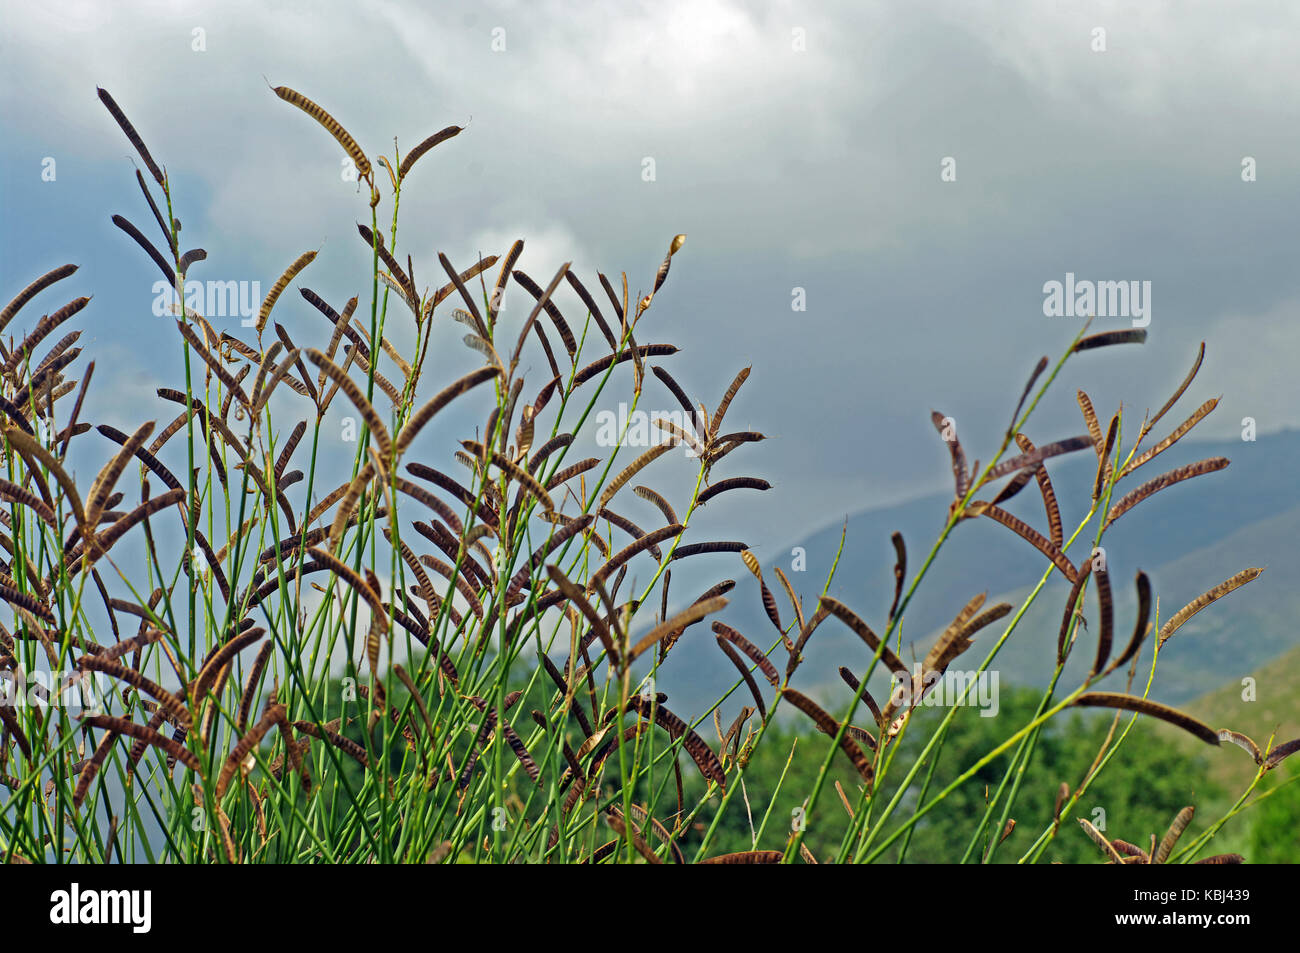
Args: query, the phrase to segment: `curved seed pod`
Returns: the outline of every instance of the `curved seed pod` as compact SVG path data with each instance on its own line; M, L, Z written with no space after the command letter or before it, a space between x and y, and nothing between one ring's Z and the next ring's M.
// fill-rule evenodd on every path
M679 523L674 510L664 497L649 487L645 486L637 486L632 489L636 495L650 502L660 510L669 524Z
M442 143L454 137L463 131L463 127L453 125L446 127L423 140L406 155L398 170L397 177L399 181L405 178L416 161L433 148Z
M133 454L170 489L181 489L182 485L177 477L151 452L136 444ZM133 442L126 434L108 425L101 425L94 428L106 437L124 447Z
M565 277L570 286L578 295L597 325L610 347L611 351L618 351L618 342L587 288L581 282L573 272L567 270Z
M516 268L512 274L515 279L545 311L555 327L571 359L577 355L577 341L570 328L552 299L551 294L559 281L553 282L552 287L548 292L544 292L527 274ZM564 269L564 274L568 272L567 264Z
M13 351L5 365L3 372L10 376L47 336L86 307L91 298L84 296L73 300L48 316L44 317ZM48 356L37 369L38 372L46 367L50 359ZM69 344L77 339L73 336L71 340L65 339Z
M1099 457L1104 441L1104 437L1093 405L1088 395L1082 390L1078 390L1076 396L1077 402L1083 415L1093 445Z
M571 446L575 436L571 433L565 433L551 438L535 451L528 463L528 469L535 474L539 472L539 467L556 451Z
M840 601L828 596L822 596L819 602L819 608L824 608L855 632L873 652L877 653L890 671L908 674L907 666L891 651L887 644L883 643L860 617Z
M1090 692L1080 696L1073 704L1085 707L1101 707L1131 711L1152 716L1181 728L1195 735L1207 743L1215 746L1219 746L1219 737L1217 732L1183 712L1138 696L1105 692Z
M216 680L219 672L228 665L235 656L244 649L261 640L267 633L265 628L251 628L222 645L218 651L207 660L195 680L192 696L192 704L197 708L202 702Z
M1091 436L1076 436L1038 447L1031 452L1022 454L1004 461L990 469L986 480L991 481L1028 467L1036 466L1046 459L1094 446Z
M120 641L104 649L96 656L102 660L116 660L131 652L137 652L164 637L167 633L160 629L148 626L145 631L134 637Z
M750 477L733 477L717 482L701 492L697 498L697 505L703 505L720 494L735 489L753 489L763 491L770 490L771 484L767 481L762 479Z
M895 531L891 536L891 542L894 548L896 557L894 566L895 588L887 618L889 622L893 621L900 601L905 581L907 562L907 555L904 539L901 533Z
M1124 652L1110 664L1106 671L1107 674L1115 670L1133 658L1139 650L1150 628L1148 621L1152 603L1150 582L1146 574L1139 570L1136 577L1136 584L1138 595L1138 610L1134 631Z
M544 487L528 472L495 449L486 450L483 446L473 441L461 441L462 445L471 453L478 457L486 456L490 462L518 483L539 501L547 511L554 511L555 505Z
M463 532L463 525L455 513L449 506L426 489L403 478L394 476L391 483L395 489L408 495L432 509L445 522L451 527L457 535Z
M1091 822L1084 818L1077 818L1079 823L1086 834L1110 859L1112 863L1123 864L1124 858L1115 847Z
M1048 356L1043 356L1036 365L1024 389L1013 413L1007 433L1008 438L1012 437L1015 433L1020 413L1035 383L1049 365L1049 360Z
M793 705L811 718L822 732L832 737L839 735L839 745L868 786L872 781L874 772L870 761L857 743L845 732L841 733L839 723L809 698L796 690L787 687L781 691L781 698L789 700Z
M1275 747L1269 753L1264 763L1266 770L1271 770L1276 767L1285 759L1300 749L1300 737L1291 741Z
M1063 544L1063 527L1056 495L1046 468L1042 464L1032 471L1039 487L1048 521L1050 538L1053 545L1060 549ZM1031 453L1036 449L1032 442L1018 433L1015 439L1021 450L1026 453ZM1020 473L1027 476L1030 471L1025 470ZM995 505L999 502L995 499Z
M439 260L444 270L451 279L452 286L460 293L462 300L466 303L475 329L480 337L484 339L490 339L491 333L484 321L472 294L468 290L463 281L445 254L439 252Z
M600 458L592 457L583 460L555 472L546 482L545 486L549 490L559 487L576 477L593 469L603 462Z
M120 717L104 715L90 715L82 719L82 724L103 729L131 737L145 744L160 748L169 756L197 773L201 772L201 765L197 757L187 747L149 727L135 723Z
M362 493L375 476L375 468L372 462L367 462L361 469L348 487L340 503L328 532L328 548L332 551L338 550L344 533L350 524L351 518Z
M407 466L407 471L422 479L428 480L453 495L466 506L481 520L495 530L498 525L498 516L487 499L478 499L464 487L445 474L423 464L412 463ZM448 523L454 527L459 526L459 521L454 518ZM446 515L438 509L439 515L446 519Z
M115 456L100 472L92 485L86 509L85 518L87 523L92 526L97 524L115 484L129 461L152 432L155 425L152 420L144 424L123 444L121 449Z
M15 715L13 708L6 706L0 706L0 722L12 738L29 765L32 761L32 750L28 739Z
M245 731L260 680L274 646L274 642L267 642L260 649L249 672L242 695L237 715L236 728L241 734Z
M684 738L683 747L694 761L705 779L717 784L719 788L725 791L726 783L725 769L709 745L688 724L657 701L653 703L638 695L628 698L627 707L636 711L644 717L651 718L665 730L673 741Z
M191 722L191 715L181 700L134 669L127 668L116 661L93 655L85 655L77 660L78 669L102 672L129 684L134 688L154 698L180 726L188 726Z
M352 740L323 725L317 725L310 722L300 720L293 722L293 727L300 732L328 742L354 759L364 768L369 769L369 762L364 748Z
M1051 542L1021 520L1007 512L993 505L974 501L968 511L973 516L987 516L1007 527L1035 547L1055 565L1069 581L1074 582L1078 572L1061 550Z
M639 640L629 652L625 662L629 663L676 630L699 620L708 615L721 610L729 602L725 597L715 596L695 603L668 619L658 624Z
M694 420L699 412L690 402L685 392L677 382L666 369L659 365L653 365L651 370L669 390L683 409L687 420ZM611 347L617 351L617 345L611 341Z
M286 86L280 86L272 89L278 97L303 111L320 124L331 134L352 160L360 176L366 178L370 176L372 169L369 161L351 135L328 113L320 106L300 93Z
M77 271L78 266L71 264L65 264L46 273L26 287L0 311L0 332L4 329L18 312L23 307L33 298L42 291L58 281L71 275Z
M224 796L235 773L252 751L272 728L286 719L286 712L283 704L275 703L270 706L259 720L240 740L232 749L220 772L215 791L216 798L220 800Z
M1100 630L1096 657L1090 673L1094 675L1101 672L1110 654L1113 637L1113 618L1114 614L1113 599L1108 574L1104 568L1099 567L1094 574L1097 584L1097 592L1100 609Z
M1107 528L1125 513L1154 493L1180 482L1203 474L1217 471L1226 468L1230 462L1226 457L1215 457L1177 468L1149 481L1126 495L1110 509L1103 530Z
M676 442L668 442L651 448L642 453L613 480L607 486L599 499L598 508L604 508L623 486L627 484L638 472L659 457L673 448Z
M335 382L361 414L375 439L380 454L385 463L392 459L392 443L388 430L374 408L350 376L316 348L306 348L303 353Z
M592 583L602 582L642 551L657 551L658 544L679 535L684 529L683 525L674 523L646 534L625 547L613 556L592 575Z
M1176 613L1160 630L1159 642L1161 646L1187 621L1198 612L1219 599L1253 580L1263 572L1263 568L1250 568L1240 572L1217 586L1199 596Z
M1217 733L1221 742L1226 741L1233 743L1250 754L1257 765L1263 764L1264 760L1263 754L1256 743L1245 734L1226 729L1222 729Z
M1217 406L1219 399L1215 398L1206 401L1182 424L1166 438L1130 462L1121 473L1122 477L1132 472L1178 441Z
M1099 457L1092 495L1092 500L1095 501L1099 499L1111 475L1113 468L1111 457L1119 426L1119 415L1117 414L1112 417L1104 443Z
M681 559L700 554L731 553L738 553L748 548L746 543L739 541L715 541L700 543L677 547L669 557L670 561Z
M986 600L986 594L982 593L972 597L941 635L927 655L922 667L923 672L938 670L941 662L955 642L960 640L967 625Z
M595 517L590 514L584 514L573 519L556 532L551 535L548 540L536 549L511 580L507 592L507 601L519 592L537 569L553 551L564 545L570 538L589 527Z
M1165 863L1180 837L1190 823L1195 813L1194 807L1190 805L1179 811L1166 834L1162 840L1153 858L1153 862L1159 864Z
M784 628L780 620L779 613L775 599L763 578L759 561L753 553L746 549L741 551L742 559L748 569L758 582L760 586L761 600L766 613L779 633L784 634Z
M0 408L18 427L23 432L28 435L34 435L34 431L22 410L6 398L0 395Z
M649 357L670 356L679 350L676 346L665 344L647 344L627 347L617 354L606 355L583 368L574 376L573 387L580 386L595 377L603 373L614 365L634 359L643 359Z
M718 638L726 641L734 645L754 663L773 687L777 687L779 683L779 677L776 668L761 650L735 629L719 621L713 621L712 630Z
M446 387L410 417L399 433L395 445L396 453L400 456L409 446L421 429L428 424L437 413L457 397L482 384L499 376L501 372L500 367L486 366L473 371Z
M603 815L606 822L618 836L619 840L630 839L637 852L650 864L662 865L663 861L657 855L654 850L642 836L635 824L630 825L612 808Z
M611 664L617 666L619 655L607 625L587 600L582 589L570 580L557 565L551 564L547 566L548 573L563 594L588 621L601 642Z
M503 303L506 286L516 263L524 248L524 242L520 240L515 240L507 254L500 270L488 303L488 323L489 329L494 328Z
M729 865L744 864L780 864L784 856L781 851L769 850L751 850L718 855L703 859L698 863L705 864L725 864Z
M284 271L265 298L260 308L256 324L256 330L260 337L268 320L272 309L278 298L293 280L316 256L316 251L310 251L302 254Z
M116 732L108 731L90 758L84 764L73 794L73 800L74 808L80 808L92 783L118 736Z
M801 604L789 580L786 575L779 566L775 566L774 571L782 583L794 611L798 627L802 629L805 621L803 616Z
M950 455L955 487L955 498L964 499L969 489L969 476L964 452L953 427L951 439L945 436L945 431L949 429L946 423L950 418L938 411L932 411L931 418L933 424L948 448Z
M166 190L166 184L164 175L150 154L138 133L107 90L97 87L97 96L113 117L141 158L157 183Z
M709 438L715 438L718 434L721 423L732 401L740 388L746 381L751 371L751 367L745 367L738 373L729 386L713 415L709 427Z
M8 480L0 479L0 498L32 509L41 520L51 527L56 527L57 523L53 510L33 492Z
M1139 444L1142 439L1169 410L1173 407L1193 381L1197 374L1203 361L1205 352L1205 344L1203 340L1199 347L1198 354L1193 366L1181 384L1170 398L1154 416L1144 423L1138 440Z
M1057 654L1057 666L1063 666L1073 645L1073 639L1067 644L1072 622L1077 612L1081 612L1082 607L1078 605L1083 588L1092 571L1092 560L1085 560L1073 583L1071 591L1066 601L1062 620L1058 635Z
M744 661L727 639L718 634L716 640L719 647L731 662L746 685L755 701L761 718L765 721L767 717L766 708L757 685Z
M329 551L314 547L309 551L314 557L366 600L371 610L370 628L367 637L367 658L373 674L378 678L378 660L381 636L389 630L389 622L385 607L377 591L351 568Z
M1125 329L1099 333L1082 338L1072 347L1072 352L1076 353L1097 348L1115 345L1133 343L1144 343L1148 332L1144 329Z
M881 728L886 728L888 724L877 703L869 691L863 689L860 694L860 698L867 706L877 724ZM839 670L839 674L850 690L857 694L860 686L860 680L850 672L848 668L841 666ZM867 735L866 739L872 749L876 751L877 745L874 739Z

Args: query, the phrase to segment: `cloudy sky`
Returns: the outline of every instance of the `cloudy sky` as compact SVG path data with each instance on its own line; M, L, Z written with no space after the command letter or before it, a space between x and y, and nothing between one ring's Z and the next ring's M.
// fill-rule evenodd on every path
M741 472L771 479L751 544L772 546L859 509L950 486L945 450L928 422L932 407L953 415L971 456L987 456L1038 356L1062 351L1082 321L1044 315L1044 283L1066 279L1151 282L1148 345L1080 356L1029 431L1038 443L1082 431L1072 393L1083 386L1103 413L1160 406L1205 339L1208 356L1192 400L1224 394L1203 435L1233 436L1249 415L1264 433L1300 424L1299 317L1300 113L1300 8L1292 3L903 2L401 3L86 2L4 3L0 21L0 299L67 260L83 265L62 298L94 293L82 339L97 361L94 418L127 427L160 414L153 387L175 385L176 337L150 312L155 271L109 219L115 213L152 225L134 182L127 143L95 97L96 85L111 90L170 174L185 244L209 252L191 277L260 281L265 290L301 251L321 249L302 282L336 305L368 290L369 257L354 231L368 205L340 174L341 152L319 127L275 98L267 84L298 88L335 114L371 155L409 147L446 124L466 131L423 159L403 188L401 242L422 285L437 282L440 250L461 266L525 239L522 267L544 284L564 260L593 288L597 269L647 288L673 234L690 236L637 337L681 346L669 365L688 390L714 405L741 366L754 370L728 421L775 437L747 453ZM320 333L320 319L294 294L275 313L299 337ZM1096 318L1097 330L1130 326L1124 316ZM36 304L8 332L25 329L40 316ZM444 366L467 370L473 357L461 352ZM649 405L676 406L658 389ZM561 298L572 324L582 312Z

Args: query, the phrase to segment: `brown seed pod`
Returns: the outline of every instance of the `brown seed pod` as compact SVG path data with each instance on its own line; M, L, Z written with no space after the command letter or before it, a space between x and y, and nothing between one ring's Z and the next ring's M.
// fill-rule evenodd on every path
M1183 712L1138 696L1106 692L1090 692L1079 696L1073 704L1085 707L1101 707L1131 711L1151 716L1167 722L1185 730L1211 745L1219 746L1219 736L1217 732Z
M1136 343L1140 344L1145 342L1148 332L1144 329L1126 329L1114 331L1104 332L1088 336L1081 339L1074 345L1072 351L1076 353L1097 348L1122 344Z
M147 745L152 745L161 749L169 756L179 761L197 773L201 771L201 765L197 757L187 748L174 739L161 734L154 729L116 716L100 715L91 715L82 719L82 724L111 731L134 738ZM0 709L1 714L5 709Z
M453 125L446 127L423 140L405 156L398 170L397 177L399 181L404 179L416 161L436 146L456 136L463 131L463 127Z
M843 603L829 596L822 596L819 602L819 608L825 608L829 614L833 615L857 634L873 653L877 653L890 671L907 675L909 669L893 652L887 644L883 643L863 620Z
M4 329L21 308L42 291L58 281L70 276L77 271L78 266L71 264L65 264L50 271L38 278L27 286L0 311L0 332Z
M729 602L725 597L715 596L695 603L668 619L655 626L633 646L629 652L626 660L628 664L676 630L701 619L708 615L721 610Z
M781 691L781 698L788 700L811 718L822 732L832 737L839 735L839 744L865 782L869 785L873 777L873 771L870 760L847 732L839 733L840 724L809 698L796 690L786 687Z
M635 695L628 699L627 707L647 718L651 718L665 730L673 741L684 738L683 747L694 761L705 779L714 783L725 791L726 783L725 771L717 756L704 740L684 721L660 703L648 701L640 695Z
M278 86L273 90L278 97L303 111L323 126L335 139L352 160L361 178L370 178L372 170L370 162L351 135L328 113L320 106L300 93L286 86Z
M316 251L310 251L302 254L283 272L263 301L260 307L255 329L260 337L269 318L272 308L282 293L299 273L316 257Z
M1161 627L1158 643L1162 646L1188 620L1207 606L1255 579L1263 572L1263 568L1247 568L1215 587L1202 594L1182 608Z
M146 165L155 181L166 190L166 183L164 175L150 154L138 133L112 97L105 89L97 87L97 93L98 97L110 113Z
M1195 813L1195 808L1189 805L1179 811L1153 857L1153 862L1159 864L1165 863L1168 859L1177 842L1190 823Z

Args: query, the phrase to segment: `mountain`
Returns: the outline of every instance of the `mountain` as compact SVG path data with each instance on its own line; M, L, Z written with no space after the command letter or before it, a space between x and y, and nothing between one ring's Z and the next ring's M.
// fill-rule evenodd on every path
M1295 474L1300 473L1300 431L1288 430L1247 441L1216 442L1184 440L1156 457L1119 484L1119 495L1177 466L1220 455L1233 461L1226 469L1165 488L1116 521L1103 540L1116 601L1115 638L1122 645L1131 632L1135 613L1134 574L1139 567L1150 576L1163 621L1193 598L1250 565L1266 568L1261 576L1187 622L1164 651L1151 696L1172 705L1192 699L1266 664L1300 642L1293 620L1300 616L1300 501ZM908 663L923 657L937 635L974 594L988 592L989 605L1002 600L1018 606L1048 566L1045 558L1011 531L989 519L971 519L957 526L934 560L903 621L901 656ZM908 585L923 562L944 524L950 496L934 495L891 507L862 510L848 517L844 548L828 592L854 609L878 632L883 632L893 589L892 531L901 531L908 545ZM718 649L706 623L690 627L660 670L659 684L679 712L699 714L735 683L734 669ZM1056 639L1068 586L1056 571L993 663L1002 681L1044 686L1053 671ZM767 649L777 636L763 609L756 583L735 555L696 556L674 568L673 596L684 603L720 579L733 577L738 583L721 618ZM756 551L786 623L791 619L790 606L770 567L780 565L802 597L806 615L812 612L840 546L842 523L821 528L775 551ZM871 654L846 627L831 618L814 633L794 685L839 706L850 697L835 671L842 664L860 672ZM1048 466L1060 504L1067 539L1086 513L1097 463L1086 451L1051 460ZM1093 630L1082 633L1062 684L1074 686L1086 671L1095 647L1097 607L1091 594L1084 613ZM1042 500L1033 481L1004 507L1047 535ZM1006 622L987 627L954 668L975 669ZM1077 565L1088 556L1096 530L1095 518L1067 553ZM806 554L806 569L797 572L797 546ZM886 692L884 679L872 681L872 692ZM1105 687L1122 690L1118 674Z

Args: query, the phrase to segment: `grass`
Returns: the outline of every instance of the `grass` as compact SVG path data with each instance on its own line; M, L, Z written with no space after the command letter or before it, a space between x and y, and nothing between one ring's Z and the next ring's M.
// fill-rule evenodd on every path
M349 158L366 190L370 223L358 227L372 266L368 301L336 308L307 286L315 252L300 253L264 300L251 335L222 334L178 294L175 352L185 388L158 388L168 424L147 421L130 434L86 422L93 362L74 381L76 331L36 358L37 347L88 303L79 297L4 347L5 545L11 555L0 590L14 617L0 632L0 665L13 676L55 672L49 687L0 707L0 852L8 862L788 862L813 860L801 818L834 825L832 861L904 860L916 826L993 763L1006 766L984 809L953 836L953 862L995 859L1044 726L1073 706L1115 708L1115 722L1088 773L1060 796L1055 816L1019 859L1039 861L1096 775L1118 756L1135 718L1152 717L1216 746L1220 731L1145 697L1160 648L1141 677L1145 648L1166 643L1190 612L1170 616L1155 641L1151 584L1138 573L1139 612L1130 636L1117 624L1102 544L1107 527L1156 493L1227 466L1218 458L1179 468L1131 489L1131 476L1213 411L1212 401L1149 450L1144 441L1191 383L1201 365L1126 446L1128 419L1119 412L1103 428L1087 395L1076 395L1088 433L1035 446L1025 430L1065 363L1093 349L1142 343L1145 331L1080 332L1055 362L1039 360L988 463L969 465L949 417L933 415L951 455L955 490L945 526L910 577L906 542L896 534L896 595L880 634L852 608L825 594L800 594L777 566L774 585L744 542L700 535L700 506L720 494L769 488L760 475L726 473L761 434L722 426L750 371L707 383L721 398L712 411L666 369L675 346L650 341L654 308L686 236L674 236L647 292L597 274L605 305L565 263L544 286L517 268L524 242L460 269L442 254L435 286L417 285L415 261L398 251L400 198L417 160L462 131L448 126L403 156L368 156L329 112L290 88L275 95L321 126ZM920 743L904 747L916 706L986 628L984 673L1054 572L1073 583L1055 646L1057 674L1030 716L940 787L934 773L959 705L950 706ZM965 599L915 675L895 653L900 623L944 542L968 520L1015 533L1044 558L1041 579L1020 606ZM109 94L99 95L151 174L135 176L166 248L120 215L113 220L175 287L207 252L182 249L174 208L181 195ZM706 712L674 712L655 674L679 638L706 622L738 679ZM832 712L788 686L820 625L846 625L874 655L865 672L843 670L847 700ZM637 409L651 380L682 407L646 447L605 446L581 458L594 413L617 394ZM745 778L778 713L794 710L828 737L791 749L768 803L751 803ZM734 580L700 578L711 554L755 575L772 632L742 634L721 620ZM1080 451L1097 457L1087 516L1073 529L1062 525L1047 462ZM449 381L424 380L436 323L460 322L475 368ZM756 846L767 831L782 830L783 850L717 851L720 818L743 802ZM295 342L277 315L292 285L323 322L317 347ZM1040 532L999 506L1033 482L1047 521ZM358 426L350 461L322 428L335 400ZM40 278L2 312L1 331L26 304L75 272L68 265ZM1260 782L1292 749L1264 751L1233 812L1261 798ZM1065 659L1075 650L1093 655L1091 673L1077 686L1058 685ZM89 486L69 475L69 447L105 461ZM511 283L535 301L522 323L506 319L499 305ZM106 684L99 708L67 704L61 689ZM450 405L484 422L460 439L445 424ZM1099 677L1127 666L1126 693L1092 691ZM583 320L570 323L556 301L562 287L583 302ZM788 829L772 806L794 793L801 806ZM747 703L727 728L717 709L734 692ZM1192 861L1209 841L1202 835L1171 856ZM1092 589L1098 606L1086 635L1080 627ZM895 684L878 702L870 690L888 672ZM399 350L389 335L400 325L415 345ZM349 478L330 487L324 473L342 463ZM1122 850L1096 832L1104 857Z

